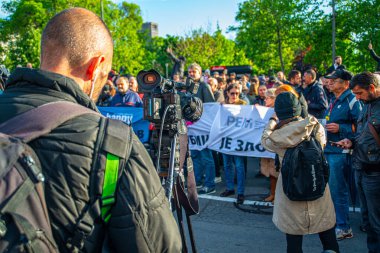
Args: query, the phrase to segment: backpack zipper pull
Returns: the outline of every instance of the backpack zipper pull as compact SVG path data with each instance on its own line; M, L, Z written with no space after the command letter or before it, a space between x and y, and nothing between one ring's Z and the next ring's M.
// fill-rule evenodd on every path
M24 156L23 160L25 164L30 170L34 176L36 180L40 182L44 182L45 180L45 178L40 169L36 164L34 160L31 156L27 155L25 156Z

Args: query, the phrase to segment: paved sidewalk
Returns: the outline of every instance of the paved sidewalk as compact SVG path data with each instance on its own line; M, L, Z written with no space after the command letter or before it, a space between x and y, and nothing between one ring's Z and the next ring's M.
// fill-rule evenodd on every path
M269 180L263 177L257 178L255 176L258 171L257 163L257 159L251 159L248 163L248 168L246 190L246 197L247 201L242 207L243 210L239 210L234 203L236 196L230 196L233 198L218 198L219 195L225 188L223 181L217 184L217 191L215 194L200 196L200 214L192 217L193 226L198 252L203 253L213 252L218 253L236 253L245 252L250 253L273 252L277 253L286 252L286 246L285 235L278 230L271 221L272 213L272 205L264 204L260 201L269 193ZM351 211L350 215L351 223L354 233L354 238L344 240L339 242L341 252L346 253L359 253L367 252L366 247L366 234L359 230L360 220L360 213ZM318 235L308 235L304 237L303 250L306 253L318 253L322 252L322 247ZM190 242L188 239L188 244L189 252L191 252Z

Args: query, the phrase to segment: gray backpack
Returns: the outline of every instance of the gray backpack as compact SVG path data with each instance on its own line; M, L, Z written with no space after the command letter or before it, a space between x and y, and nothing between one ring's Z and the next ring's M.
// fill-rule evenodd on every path
M97 114L97 112L73 103L60 101L43 105L28 111L15 117L0 125L0 252L60 252L53 237L46 204L44 194L44 178L38 158L32 149L27 143L46 134L66 121L84 114ZM77 222L73 236L67 243L68 251L79 252L83 247L85 236L89 235L92 231L84 231L81 227L82 220L87 216L85 212ZM101 182L98 194L102 200L102 210L104 220L108 216L112 203L107 205L105 201L113 197L117 181L111 181L113 186L107 193L103 190L110 186L105 183L101 189ZM113 127L109 129L115 129L115 125L123 123L112 121L107 123ZM114 168L114 178L118 178L118 168ZM99 157L105 156L108 152L99 151ZM123 154L122 159L127 159L128 151ZM110 173L106 173L102 162L103 176ZM83 235L83 238L77 238L77 234ZM107 140L101 145L106 146ZM105 180L102 176L101 181Z

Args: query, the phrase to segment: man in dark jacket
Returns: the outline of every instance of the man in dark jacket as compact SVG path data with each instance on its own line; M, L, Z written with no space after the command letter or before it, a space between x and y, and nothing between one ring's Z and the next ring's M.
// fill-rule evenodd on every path
M376 71L380 71L380 58L375 52L373 48L372 43L369 43L368 48L370 50L370 54L372 57L377 63Z
M191 150L191 157L193 162L195 177L197 188L201 188L198 194L210 194L216 192L215 187L215 165L211 149L206 148L202 150ZM196 97L200 98L203 103L215 102L214 96L210 86L201 79L202 69L200 65L196 63L192 63L188 69L189 79L193 80L194 82L189 90L194 92ZM202 178L205 174L205 179L202 188ZM194 84L197 83L198 85Z
M41 45L41 69L17 68L9 79L5 90L0 99L0 124L16 115L49 102L62 101L69 101L97 111L94 101L100 93L111 67L113 52L113 42L109 31L101 19L88 10L80 8L71 8L63 11L52 18L43 31ZM113 252L181 252L181 241L176 223L169 208L169 205L149 155L134 133L131 142L132 149L129 158L125 164L120 176L115 194L115 202L111 210L111 216L107 224L101 220L100 201L95 202L96 213L92 211L87 221L92 229L90 235L85 238L83 252L100 252L106 235L108 244ZM54 237L60 252L68 252L67 245L68 239L73 237L72 230L85 208L89 208L90 200L98 198L90 189L94 189L94 178L100 172L91 170L98 157L95 147L103 134L100 130L103 121L100 114L87 114L64 123L45 136L30 142L41 162L42 170L46 176L45 189L46 200Z
M302 92L303 95L308 104L308 113L312 115L318 119L323 119L324 113L328 106L327 98L322 86L316 79L316 74L314 70L310 69L304 72L304 86L297 89L298 92Z
M336 56L334 60L334 64L329 67L326 71L326 75L330 74L336 70L340 69L344 69L346 68L342 63L342 57L340 56Z
M265 96L266 98L265 94L267 90L267 88L265 84L260 84L258 88L258 94L254 100L252 104L254 105L259 104L257 105L265 106Z
M366 72L355 75L351 81L350 86L357 99L361 100L365 105L362 113L359 117L357 124L357 133L355 137L351 139L347 138L335 143L338 146L344 148L354 148L353 155L356 170L355 175L356 182L358 186L361 201L368 209L369 226L367 232L367 242L368 252L375 253L380 253L380 135L380 83L378 75Z

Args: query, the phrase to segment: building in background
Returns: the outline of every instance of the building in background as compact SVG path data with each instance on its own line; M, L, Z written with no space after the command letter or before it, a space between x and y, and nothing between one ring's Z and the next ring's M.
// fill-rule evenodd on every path
M150 38L153 38L158 36L158 24L153 22L147 22L143 23L142 27L142 31L144 32L148 31L147 32Z

